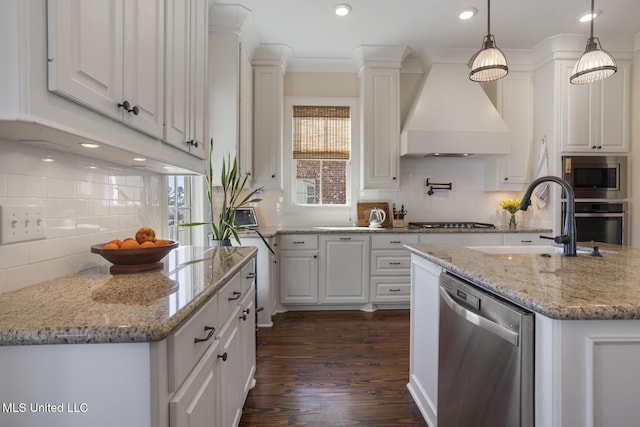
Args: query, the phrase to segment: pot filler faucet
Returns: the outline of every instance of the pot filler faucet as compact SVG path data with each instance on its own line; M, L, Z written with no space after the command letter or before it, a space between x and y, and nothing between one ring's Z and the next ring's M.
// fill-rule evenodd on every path
M564 189L566 196L566 213L563 231L562 235L551 238L557 243L563 243L563 256L576 256L576 240L575 203L575 194L573 189L567 181L561 178L553 176L543 176L532 181L527 188L519 206L518 209L526 211L531 202L530 200L533 190L540 184L544 182L554 182L558 184Z

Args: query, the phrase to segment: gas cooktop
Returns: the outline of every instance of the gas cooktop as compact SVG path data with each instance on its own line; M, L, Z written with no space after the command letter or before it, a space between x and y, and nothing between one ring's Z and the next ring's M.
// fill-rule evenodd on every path
M477 222L409 222L408 225L409 227L425 229L485 229L494 228L496 227L492 224Z

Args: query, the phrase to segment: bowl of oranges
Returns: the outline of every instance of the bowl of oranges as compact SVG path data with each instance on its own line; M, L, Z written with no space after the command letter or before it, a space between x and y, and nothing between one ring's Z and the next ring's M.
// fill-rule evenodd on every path
M110 269L111 274L119 274L134 273L159 270L163 268L163 264L161 261L169 252L179 246L178 242L160 239L156 239L154 230L149 227L142 227L136 233L135 237L129 237L122 240L115 239L103 244L98 244L91 246L91 252L99 254L108 261L113 264Z

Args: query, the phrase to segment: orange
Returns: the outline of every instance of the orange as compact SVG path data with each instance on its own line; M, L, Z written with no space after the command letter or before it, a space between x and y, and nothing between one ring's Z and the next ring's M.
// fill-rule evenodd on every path
M107 242L103 247L103 249L119 249L119 246L114 242Z
M123 241L121 248L123 249L138 248L140 247L140 244L134 239L131 239Z
M156 246L153 242L149 241L145 241L138 246L141 248L143 248L156 247Z
M159 239L155 241L155 246L164 246L169 245L170 241L169 240Z
M122 244L122 241L118 239L113 239L115 240L111 240L104 245L106 246L108 244L116 244L118 248L120 248Z

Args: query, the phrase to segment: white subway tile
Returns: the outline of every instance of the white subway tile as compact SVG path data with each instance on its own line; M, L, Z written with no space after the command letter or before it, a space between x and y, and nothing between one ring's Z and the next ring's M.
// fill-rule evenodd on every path
M47 198L72 198L76 197L76 185L75 181L67 179L57 178L46 178L47 190Z
M78 197L91 198L95 199L96 198L101 198L102 196L101 191L101 187L100 183L87 181L81 181L76 183L76 188L77 186L76 192Z
M29 197L40 198L46 196L46 179L43 177L29 176L25 175L7 174L7 197Z
M0 245L0 270L18 266L28 264L28 249L26 243L16 243L14 244Z
M100 232L100 227L99 222L96 217L80 217L76 219L76 235L92 234Z
M7 194L7 189L6 180L7 182L6 174L2 173L0 173L0 197L5 197Z
M109 209L110 205L109 200L99 199L101 200L88 200L88 215L93 216L100 216L109 214Z

